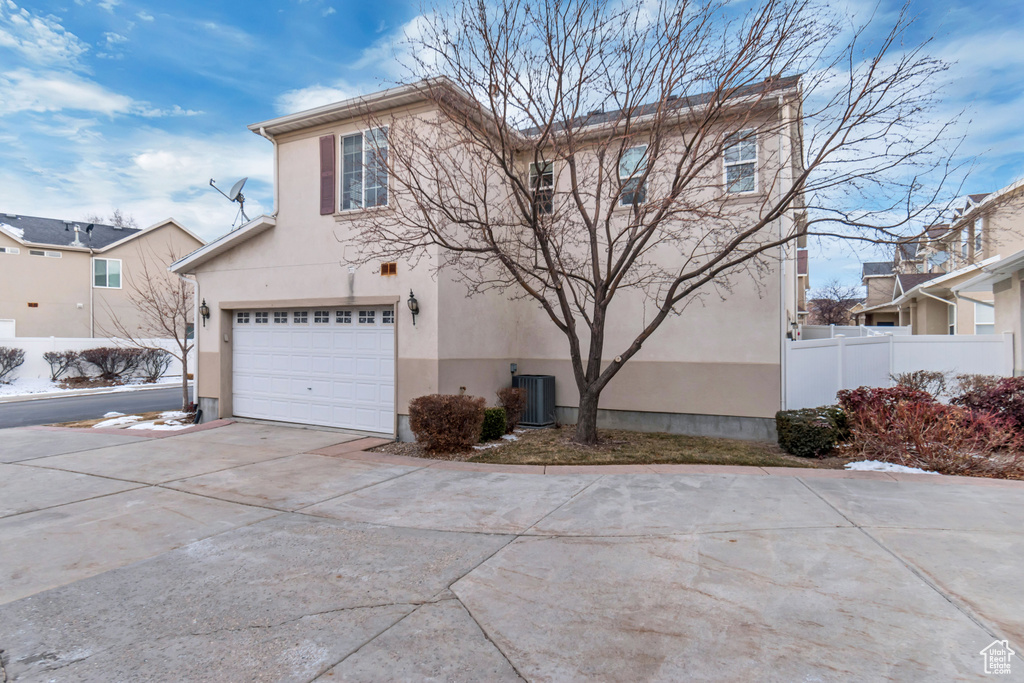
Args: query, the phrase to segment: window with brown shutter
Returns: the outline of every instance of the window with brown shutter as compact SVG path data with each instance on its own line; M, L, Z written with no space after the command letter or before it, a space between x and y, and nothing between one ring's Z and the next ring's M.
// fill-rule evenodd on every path
M333 214L336 209L335 178L335 148L333 135L327 135L319 138L320 150L320 215L326 215Z

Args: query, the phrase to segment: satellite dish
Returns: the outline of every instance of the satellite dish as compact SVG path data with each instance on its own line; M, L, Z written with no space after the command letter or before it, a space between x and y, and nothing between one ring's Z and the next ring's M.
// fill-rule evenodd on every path
M245 199L241 191L247 179L247 177L238 181L231 187L230 192L226 194L216 186L214 179L210 179L209 184L221 194L231 201L239 203L239 211L235 219L232 224L233 228L240 218L244 222L248 222L249 218L244 211L244 203Z
M235 183L230 190L227 196L230 200L234 201L239 195L247 180L247 177L245 177Z

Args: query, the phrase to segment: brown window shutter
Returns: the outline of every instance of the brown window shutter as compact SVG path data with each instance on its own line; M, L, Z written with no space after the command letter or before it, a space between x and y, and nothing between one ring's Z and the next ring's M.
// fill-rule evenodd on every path
M320 215L334 214L336 207L336 184L335 180L336 168L334 135L327 135L319 138L320 148Z

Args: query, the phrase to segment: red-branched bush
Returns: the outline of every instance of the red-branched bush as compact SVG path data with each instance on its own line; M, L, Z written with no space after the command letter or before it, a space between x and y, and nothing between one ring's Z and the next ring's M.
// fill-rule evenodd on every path
M862 387L855 390L838 392L839 402L846 413L852 437L844 453L947 474L1024 478L1024 438L1009 419L995 414L937 402L927 393L901 387L873 389Z
M137 348L107 347L100 347L85 350L80 353L81 360L96 367L104 380L118 380L124 377L131 376L138 367L141 359L142 351Z
M996 384L978 386L952 399L951 403L1009 420L1018 431L1024 432L1024 377L1001 378Z
M433 394L413 399L409 405L410 427L417 440L430 453L452 453L469 450L479 441L485 414L485 402L483 398L470 396Z
M512 433L518 425L527 402L527 395L525 389L518 387L504 387L497 392L499 406L504 408L506 412L507 424L507 433Z

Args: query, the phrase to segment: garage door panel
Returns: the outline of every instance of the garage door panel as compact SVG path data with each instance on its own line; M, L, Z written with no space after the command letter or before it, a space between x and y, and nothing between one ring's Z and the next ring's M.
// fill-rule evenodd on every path
M335 311L327 322L319 322L311 309L304 318L290 309L286 318L269 313L269 323L255 324L256 312L250 312L248 325L236 318L234 326L234 411L236 415L391 433L394 425L394 327L379 323L384 318L379 309L374 318L376 324L357 323L357 311L348 317Z

